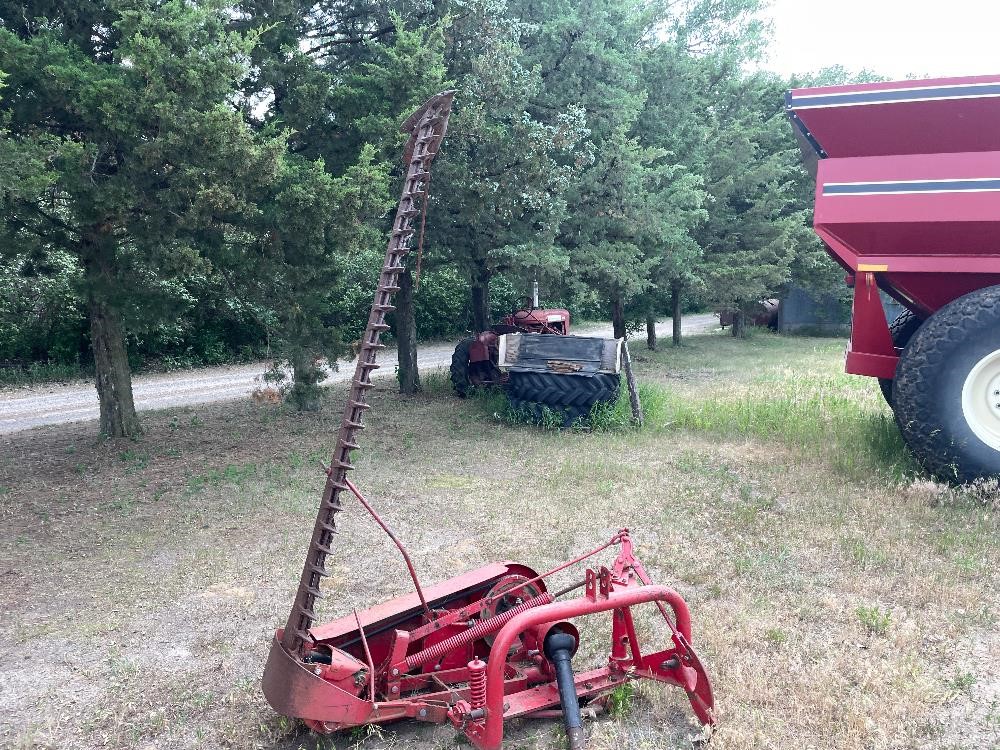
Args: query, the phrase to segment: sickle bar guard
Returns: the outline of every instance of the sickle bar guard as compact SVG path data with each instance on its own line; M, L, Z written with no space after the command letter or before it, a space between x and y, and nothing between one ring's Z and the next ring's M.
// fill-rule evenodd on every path
M494 563L423 589L404 547L347 476L365 410L381 332L389 329L385 321L414 231L413 220L426 205L430 166L445 134L454 92L445 92L429 99L401 128L411 136L406 148L407 173L376 294L361 345L356 369L297 593L286 627L276 632L263 677L264 696L278 713L301 719L318 733L406 718L438 723L450 721L480 750L501 749L504 720L517 717L542 718L562 714L572 749L584 747L580 702L591 711L600 710L611 690L631 679L646 678L683 688L700 723L714 724L712 688L707 674L693 648L688 607L674 590L653 584L633 552L628 530L623 529L605 544L543 574L510 561ZM315 608L344 492L353 495L400 548L414 585L415 592L317 627ZM612 643L606 664L574 675L572 660L581 635L569 619L607 612L612 618ZM670 642L665 648L647 653L641 647L632 614L635 606L655 605L663 617ZM546 579L615 545L619 548L612 567L587 568L581 581L558 592L549 592ZM584 593L568 600L563 597L582 588Z

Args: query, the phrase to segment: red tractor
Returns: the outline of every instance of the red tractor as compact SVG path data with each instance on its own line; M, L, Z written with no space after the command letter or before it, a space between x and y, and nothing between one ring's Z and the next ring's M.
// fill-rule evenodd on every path
M580 420L587 420L598 403L610 404L617 400L620 390L621 340L569 335L570 315L566 309L540 309L537 304L515 311L490 329L460 342L455 349L450 370L452 383L458 395L465 397L471 388L489 386L505 389L512 409L530 421L542 423L555 418L568 428Z
M504 381L498 364L500 336L513 333L527 333L568 335L570 327L570 313L564 309L541 309L536 306L531 308L522 308L506 316L497 324L473 337L466 338L459 342L454 352L450 369L452 384L458 395L464 397L472 386L499 385Z

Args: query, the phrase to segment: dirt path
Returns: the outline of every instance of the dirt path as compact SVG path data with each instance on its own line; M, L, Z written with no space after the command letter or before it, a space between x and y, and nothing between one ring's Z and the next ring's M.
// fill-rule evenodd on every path
M264 361L246 365L213 367L194 370L136 376L132 382L136 406L140 411L223 401L243 398L261 384L260 377L268 365ZM0 392L0 434L7 434L44 425L93 420L98 418L98 402L94 386L87 381L67 385L57 384ZM431 369L450 365L454 342L437 342L419 346L418 361L421 368ZM711 314L684 316L682 323L684 334L706 333L718 327L717 318ZM376 376L392 376L397 362L395 350L387 348ZM349 362L341 361L339 370L331 373L327 384L350 379L354 371ZM610 324L579 328L579 334L611 336ZM668 335L669 323L669 319L661 323L662 335Z

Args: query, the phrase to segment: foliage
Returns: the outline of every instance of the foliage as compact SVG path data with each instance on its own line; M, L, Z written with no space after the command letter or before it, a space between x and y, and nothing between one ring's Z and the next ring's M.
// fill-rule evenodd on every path
M0 254L28 257L43 264L60 254L74 258L80 270L77 287L88 311L101 405L101 429L110 436L133 435L140 429L132 406L125 333L146 333L190 307L179 280L185 274L209 271L214 251L254 212L253 190L272 181L285 144L278 132L253 133L234 104L235 84L247 74L247 56L256 38L226 30L224 8L211 4L197 6L175 1L149 6L123 1L77 8L39 3L22 10L3 5L0 52L8 78L0 102L9 129L2 162L18 179L3 181L0 196L5 221L0 229Z
M316 407L323 361L346 355L365 321L401 172L399 122L428 96L447 87L459 90L447 140L435 167L414 315L420 338L446 338L484 326L523 303L531 280L541 281L543 306L568 306L575 319L612 317L619 335L677 304L743 311L794 283L815 292L843 291L841 275L811 230L812 179L804 172L782 105L785 87L877 78L831 68L789 81L758 71L769 36L759 0L686 0L658 5L635 0L444 0L351 0L331 6L297 0L188 3L125 0L73 6L34 1L25 6L0 0L0 257L0 365L93 368L117 379L101 403L130 391L129 370L152 364L169 368L269 355L291 379L288 391L299 407Z

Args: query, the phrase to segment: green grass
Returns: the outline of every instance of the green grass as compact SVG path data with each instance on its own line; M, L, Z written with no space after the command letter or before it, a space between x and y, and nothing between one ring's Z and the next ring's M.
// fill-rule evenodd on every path
M703 336L690 339L680 348L665 347L652 354L633 342L640 398L644 415L643 430L655 433L683 432L729 439L736 437L774 443L807 459L823 459L847 475L861 477L876 474L898 482L918 474L918 467L906 449L889 408L882 403L875 380L848 375L830 367L830 353L841 350L844 342L828 338L786 337L760 332L751 339L738 340L723 336ZM628 432L640 429L634 422L624 381L617 402L596 405L589 419L569 427L575 431ZM474 397L484 416L509 425L533 423L529 416L512 411L500 389L478 391ZM565 430L557 413L545 414L537 427L550 431ZM433 387L449 387L445 378Z
M25 366L0 366L0 386L20 387L55 382L65 382L83 379L91 377L93 373L92 368L86 368L74 363L70 364L41 362L33 362Z
M636 690L633 683L627 682L618 686L609 693L607 707L609 715L613 718L621 718L627 716L633 709L636 696Z
M873 635L885 635L891 624L891 613L872 606L859 606L856 611L856 615L864 630Z

